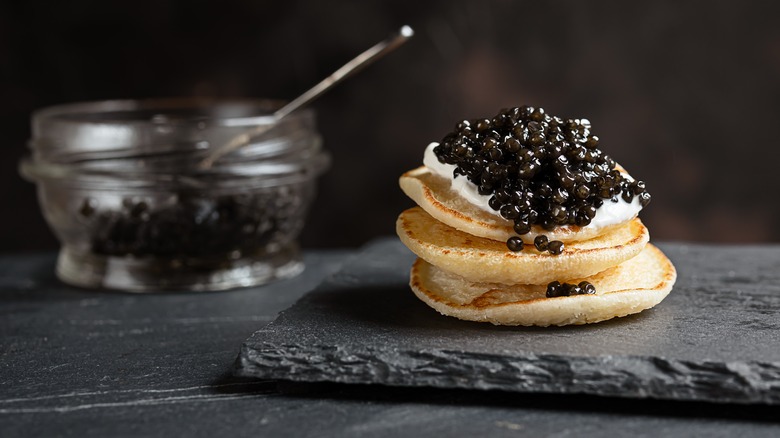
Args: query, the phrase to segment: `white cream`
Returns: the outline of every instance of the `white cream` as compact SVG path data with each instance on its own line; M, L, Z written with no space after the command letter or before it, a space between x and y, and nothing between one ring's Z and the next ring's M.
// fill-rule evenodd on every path
M470 181L464 176L452 177L456 166L440 162L433 151L434 147L439 144L434 142L429 144L424 153L423 164L434 173L450 180L452 189L476 207L504 220L499 213L491 208L488 203L490 196L478 194L477 186ZM597 209L596 215L587 227L598 229L630 220L637 216L642 207L637 196L629 204L618 197L618 203L606 199L601 208ZM632 178L627 173L626 178Z

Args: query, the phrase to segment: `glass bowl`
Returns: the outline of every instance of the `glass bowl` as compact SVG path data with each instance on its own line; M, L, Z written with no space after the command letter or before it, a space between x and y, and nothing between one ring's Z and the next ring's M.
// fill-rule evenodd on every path
M213 149L256 126L271 123L270 114L282 103L268 100L225 101L168 99L139 101L108 101L55 106L33 114L32 154L20 162L20 174L37 184L39 202L46 220L62 245L55 272L62 281L78 286L142 292L164 290L204 291L255 285L295 275L303 269L297 241L316 190L316 178L329 166L329 156L322 148L312 112L304 110L290 116L246 147L227 155L206 170L198 164Z

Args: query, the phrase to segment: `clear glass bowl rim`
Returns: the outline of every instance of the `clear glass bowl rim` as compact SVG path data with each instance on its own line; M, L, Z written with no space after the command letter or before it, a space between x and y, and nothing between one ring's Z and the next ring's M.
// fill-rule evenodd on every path
M291 156L281 156L265 160L242 160L236 163L224 159L225 166L217 166L205 171L190 169L185 172L158 171L134 167L130 159L127 166L117 166L115 170L98 169L75 162L51 160L39 152L48 147L61 148L66 141L52 141L46 136L71 127L83 128L113 126L134 129L153 129L165 126L190 128L206 121L209 127L235 128L236 132L274 122L273 111L284 105L285 101L270 99L182 98L129 99L79 102L50 106L35 111L32 116L33 136L29 143L34 156L22 158L18 168L23 177L34 182L57 180L74 184L85 184L96 188L102 184L115 185L114 181L124 181L133 186L161 185L177 184L193 185L187 182L195 181L199 175L207 175L223 184L247 184L251 186L271 186L312 179L324 172L330 166L330 155L321 149L321 138L315 129L303 131L310 137L309 144ZM288 115L272 132L280 134L269 138L279 140L290 134L284 127L315 118L313 110L304 109ZM163 121L155 120L152 114L172 115L171 110L174 116ZM63 149L76 153L80 152L79 148L66 145ZM122 163L122 158L136 159L132 154L120 158L117 162Z
M220 126L252 126L268 124L273 121L272 115L274 111L284 105L286 101L275 99L258 99L242 98L232 99L189 97L176 97L170 98L126 99L76 102L49 106L34 111L31 118L34 126L47 122L82 124L110 124L114 123L124 125L130 124L151 125L191 123L195 123L207 120ZM139 111L161 110L206 109L211 108L224 107L229 105L253 106L267 110L266 115L214 117L202 116L185 119L169 119L162 122L147 118L131 119L124 119L77 117L81 115L92 115ZM312 111L309 109L302 109L289 116L293 118ZM32 137L36 137L35 131Z

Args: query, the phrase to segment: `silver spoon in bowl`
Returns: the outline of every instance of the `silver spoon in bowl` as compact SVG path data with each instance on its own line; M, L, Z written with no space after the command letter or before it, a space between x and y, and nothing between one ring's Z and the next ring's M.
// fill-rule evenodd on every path
M298 97L277 110L272 115L272 122L255 128L232 138L229 142L214 149L199 164L200 169L209 169L218 160L222 157L249 144L252 139L269 131L288 115L311 102L335 85L401 45L414 35L413 29L406 24L395 34L371 47L348 62L330 75Z

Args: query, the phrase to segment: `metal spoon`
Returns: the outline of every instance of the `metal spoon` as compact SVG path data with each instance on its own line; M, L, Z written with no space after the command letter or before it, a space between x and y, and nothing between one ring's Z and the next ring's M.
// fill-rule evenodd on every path
M414 32L410 26L406 25L400 29L398 33L378 43L362 53L344 65L329 76L301 95L288 103L273 113L273 121L266 125L259 126L235 137L229 142L216 148L204 159L199 164L200 169L208 169L218 160L225 155L247 145L254 138L270 130L280 122L286 116L314 100L326 91L351 75L398 47L412 37Z

